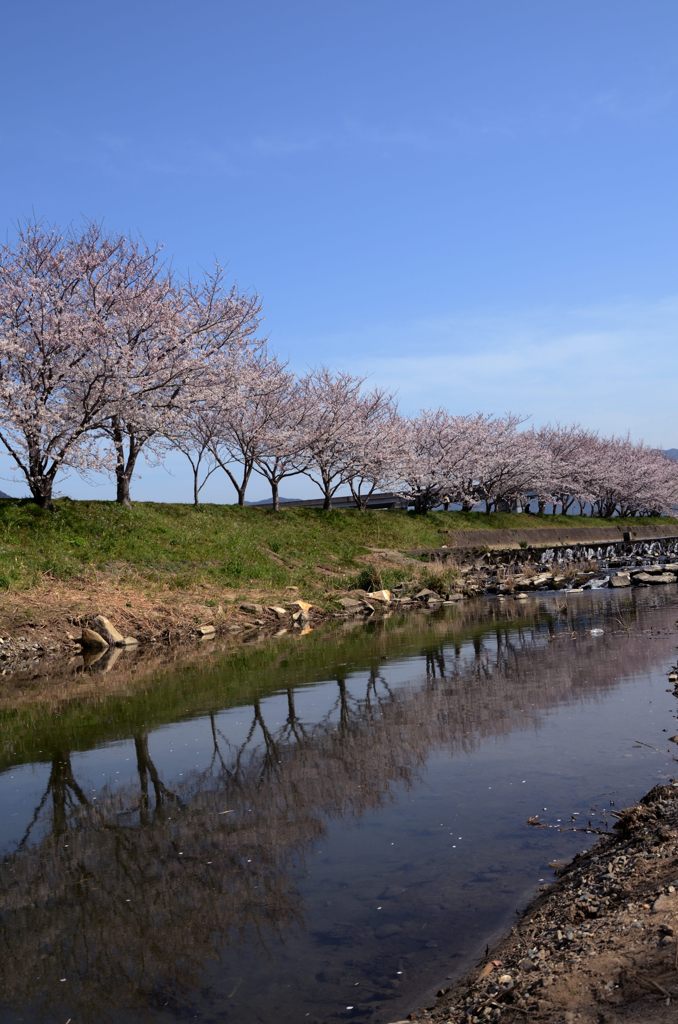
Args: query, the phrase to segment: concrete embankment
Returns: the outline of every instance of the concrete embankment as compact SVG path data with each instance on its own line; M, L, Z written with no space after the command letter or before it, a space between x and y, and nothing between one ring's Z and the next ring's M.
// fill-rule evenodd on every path
M655 526L640 526L629 529L628 525L616 526L611 523L609 527L577 527L569 528L565 526L527 528L523 529L478 529L462 531L451 531L446 541L447 549L455 551L484 550L512 550L527 547L534 549L544 549L552 547L572 547L584 545L601 545L678 540L678 527L666 529Z

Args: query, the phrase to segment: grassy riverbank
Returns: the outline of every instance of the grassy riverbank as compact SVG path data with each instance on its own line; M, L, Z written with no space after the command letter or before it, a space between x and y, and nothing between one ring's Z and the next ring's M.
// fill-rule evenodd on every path
M47 580L71 582L93 574L109 575L120 582L179 591L205 586L247 592L253 588L273 592L295 585L314 595L359 585L366 565L378 562L373 553L381 551L404 552L445 544L452 531L508 530L550 527L571 530L611 525L609 520L556 516L539 517L504 513L432 513L424 517L401 512L324 511L306 508L285 509L277 514L265 508L207 505L196 508L188 505L140 503L127 510L109 502L59 500L53 512L44 512L28 502L0 501L0 589L16 592L28 590ZM384 585L393 584L401 574L394 565L384 565ZM675 525L675 519L629 520L629 525Z
M412 553L478 537L478 548L527 543L536 529L543 544L546 526L561 543L564 536L601 527L618 536L623 522L562 517L469 513L434 513L421 517L401 511L320 510L315 508L287 508L277 514L266 508L212 505L198 506L140 503L127 510L112 503L61 500L52 512L42 511L27 501L0 501L0 670L6 675L46 654L68 654L83 625L102 613L126 635L147 643L162 639L173 643L196 635L198 625L209 623L219 632L241 632L261 627L272 630L291 625L262 610L268 605L285 605L291 615L294 600L303 599L314 604L314 624L336 605L332 600L352 589L391 589L399 583L445 592L468 591L454 557L443 566L425 562ZM675 519L633 520L630 525L677 529ZM459 560L470 557L459 551Z

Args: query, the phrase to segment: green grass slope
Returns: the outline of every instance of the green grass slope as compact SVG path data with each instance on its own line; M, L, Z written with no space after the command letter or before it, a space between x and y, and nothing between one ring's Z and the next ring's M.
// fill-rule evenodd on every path
M530 526L609 526L609 521L563 517L529 517L514 514L440 513L418 516L399 511L370 511L287 508L276 514L268 508L207 505L196 508L188 505L140 503L127 510L109 502L59 500L53 512L46 512L25 501L0 501L0 589L25 591L45 579L72 580L95 571L114 573L118 581L140 581L183 589L205 584L245 591L249 589L276 590L292 585L318 590L323 581L327 589L358 584L364 557L374 547L402 552L441 545L451 530L524 529ZM644 525L676 522L668 520L641 520Z

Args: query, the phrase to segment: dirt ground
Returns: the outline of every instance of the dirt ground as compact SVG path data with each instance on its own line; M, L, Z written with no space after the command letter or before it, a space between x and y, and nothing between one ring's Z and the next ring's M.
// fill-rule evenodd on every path
M410 1015L409 1020L421 1024L460 1024L526 1021L542 1024L673 1024L678 1020L678 782L656 787L636 806L621 813L613 835L603 837L592 850L575 858L554 885L530 906L518 924L472 974L442 994L433 1008Z
M111 575L93 573L85 579L65 581L49 580L27 592L7 592L0 595L0 676L10 676L30 668L48 674L52 662L58 663L79 650L77 642L83 625L89 625L95 615L102 614L108 617L123 634L135 637L146 650L150 644L162 643L176 646L198 638L199 624L212 623L219 634L243 634L254 628L276 627L276 617L268 612L265 605L266 596L251 590L247 595L248 602L262 602L243 612L237 593L206 586L183 592L159 587L153 590L139 582L118 583ZM298 597L297 588L288 588L283 599L290 604Z

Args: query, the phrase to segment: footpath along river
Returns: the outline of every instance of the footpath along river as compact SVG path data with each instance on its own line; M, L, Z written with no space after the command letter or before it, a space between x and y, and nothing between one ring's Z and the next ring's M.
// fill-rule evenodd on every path
M523 601L486 601L352 629L323 630L294 642L284 639L156 672L150 687L123 697L103 681L99 697L63 705L55 716L37 706L2 714L0 750L0 1023L72 1024L180 1021L288 1024L352 1021L386 1024L431 1001L437 989L470 967L534 894L554 877L548 862L570 858L598 838L586 828L611 829L615 812L675 773L677 703L666 676L676 659L678 592L669 588L548 594ZM535 815L555 828L535 829L525 823Z

